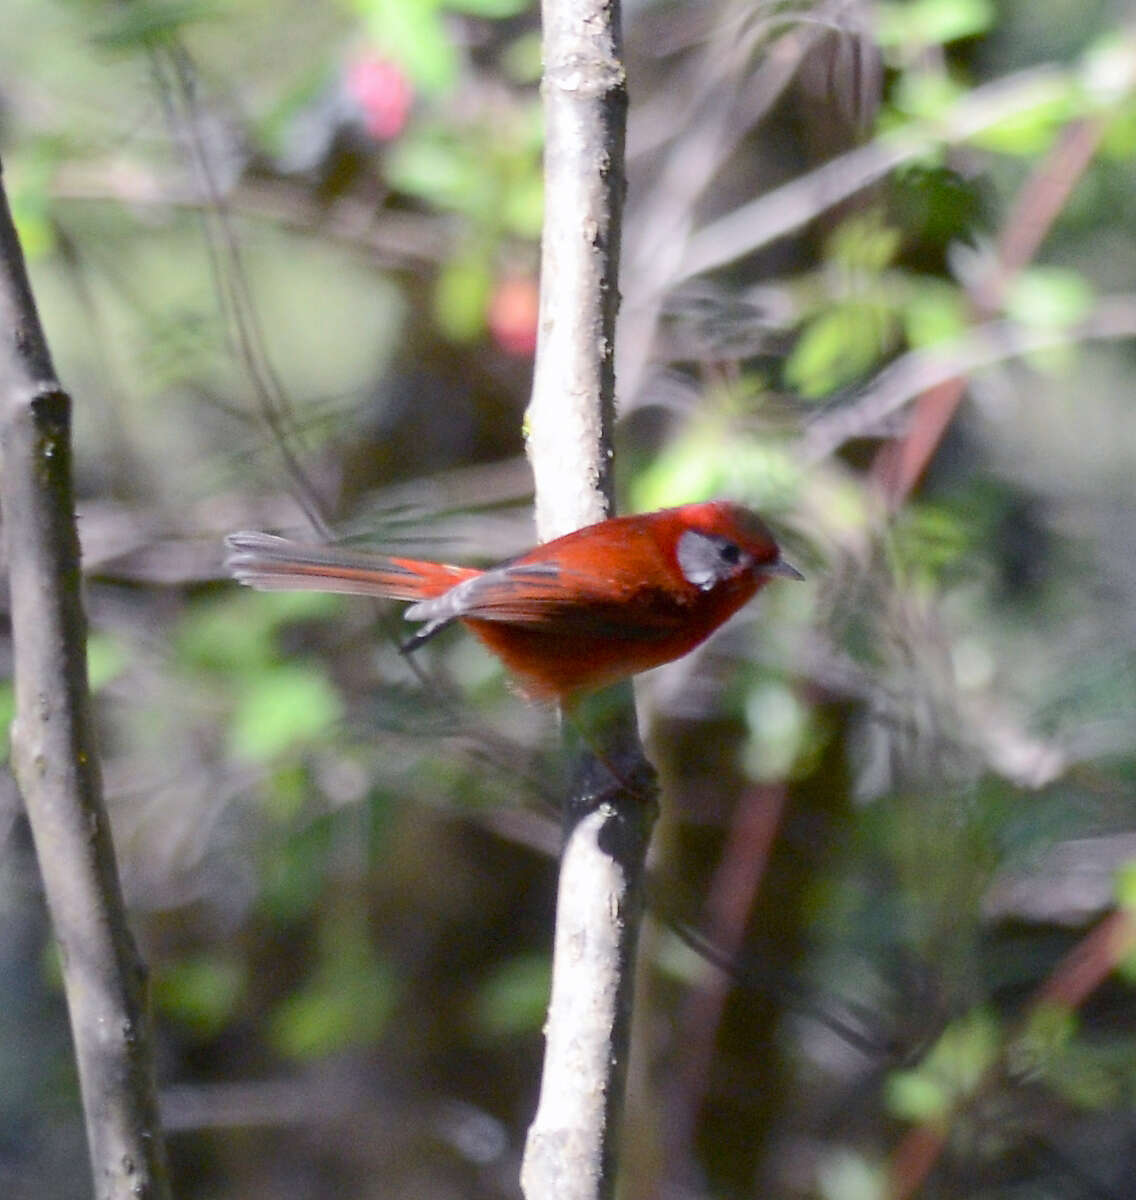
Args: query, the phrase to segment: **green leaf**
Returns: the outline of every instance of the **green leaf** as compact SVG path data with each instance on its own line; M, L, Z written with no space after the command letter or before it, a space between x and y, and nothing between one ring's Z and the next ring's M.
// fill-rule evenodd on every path
M934 120L942 116L966 95L967 89L949 76L919 72L907 72L899 79L890 96L890 108L906 117L927 120Z
M1026 1026L1015 1039L1012 1049L1012 1067L1015 1073L1020 1076L1056 1059L1060 1053L1068 1047L1076 1032L1078 1023L1077 1014L1064 1004L1047 1002L1036 1005L1030 1010Z
M1103 157L1126 162L1136 156L1136 104L1127 104L1116 111L1108 122L1102 138L1100 152Z
M1054 267L1033 267L1022 272L1012 283L1006 301L1006 313L1023 324L1037 328L1065 328L1085 318L1091 310L1094 302L1093 289L1085 277L1076 271Z
M1113 28L1106 31L1083 55L1079 73L1081 86L1092 106L1107 110L1121 104L1131 105L1136 81L1131 40L1126 30Z
M943 1118L959 1102L974 1092L996 1060L1000 1049L1000 1029L993 1015L983 1009L977 1009L948 1026L922 1065L914 1069L895 1072L888 1079L886 1093L888 1106L895 1115L914 1122L921 1122Z
M0 684L0 762L7 762L10 754L10 730L12 721L15 715L15 701L13 685L6 681Z
M779 683L770 681L751 690L746 697L745 711L748 734L745 750L745 760L749 777L770 782L788 778L805 742L809 729L809 711L791 688Z
M211 6L195 2L157 4L133 0L131 4L111 7L104 10L113 14L104 27L90 36L94 44L107 49L130 50L147 47L176 37L186 26L213 15Z
M1122 865L1116 872L1116 899L1118 905L1132 913L1136 914L1136 858Z
M766 512L782 511L792 503L802 482L802 471L795 457L782 446L752 437L740 435L732 423L711 419L692 427L684 436L671 442L636 479L632 488L632 501L637 510L646 511L727 494Z
M247 987L247 970L243 962L210 955L185 959L164 965L156 972L153 985L155 1000L161 1010L173 1019L188 1027L200 1038L210 1038L220 1034L231 1018Z
M896 1072L888 1078L885 1090L885 1101L890 1113L914 1124L943 1119L948 1115L950 1104L950 1092L943 1084L925 1072L913 1071Z
M27 159L21 160L21 170L9 169L9 201L21 249L26 260L32 262L47 257L55 247L56 233L52 220L49 196L49 183L54 170L54 160L49 164L43 155L29 165Z
M543 181L534 159L534 169L525 173L522 177L511 182L505 189L500 214L503 230L519 237L533 240L538 239L542 228L544 212L543 195Z
M483 255L454 259L444 266L437 281L434 298L434 316L441 330L451 339L458 342L472 341L485 331L486 315L493 284L488 262Z
M286 664L263 671L250 684L239 699L229 730L230 747L236 755L254 761L265 761L317 739L343 714L340 699L327 680L315 667Z
M529 10L532 5L532 0L445 0L445 7L450 10L488 19L502 19L519 15Z
M892 540L892 553L898 570L904 574L914 569L930 574L936 574L963 558L972 547L972 539L965 519L961 514L943 506L923 502L909 504L895 523Z
M823 1200L885 1200L889 1193L889 1182L885 1171L854 1152L846 1150L838 1150L824 1158L817 1171L817 1185Z
M353 1046L372 1045L386 1028L397 1001L397 977L391 965L377 957L366 939L366 931L332 925L324 962L310 982L280 1003L269 1024L269 1037L279 1052L293 1059L308 1059L324 1056Z
M892 263L900 247L902 236L900 231L885 224L879 211L846 220L829 239L826 256L829 260L849 270L859 270L877 273Z
M881 303L856 300L842 303L823 312L805 326L785 365L785 380L807 397L821 397L863 376L882 356L894 341L895 315Z
M118 641L104 634L90 634L87 640L87 668L90 691L96 692L108 684L124 670L128 662L126 651Z
M550 986L550 965L545 955L527 955L515 958L499 967L479 988L474 1004L474 1021L483 1033L495 1038L513 1036L538 1030L544 1021Z
M465 211L472 190L480 188L485 167L471 162L463 146L445 132L434 128L409 132L389 151L386 168L386 176L393 187L443 208Z
M506 46L501 56L501 67L507 77L513 82L519 84L531 84L539 81L542 73L542 47L540 34L534 31L520 35Z
M175 636L175 652L182 663L230 674L272 664L277 658L275 636L277 629L295 622L331 617L341 610L341 597L315 592L284 592L262 593L235 589L221 600L201 605L184 618Z
M946 44L986 32L993 24L995 13L991 0L913 0L904 3L880 2L873 9L875 37L881 46L917 49Z
M262 865L259 903L267 915L276 921L285 924L304 918L315 908L325 888L333 838L333 817L326 816L291 834L283 844L271 850Z
M969 323L967 303L953 286L932 283L916 288L901 311L901 318L907 343L914 348L922 348L958 338L966 329Z
M1056 85L1053 90L1030 109L1013 114L976 134L972 140L974 145L999 153L1023 157L1034 157L1048 150L1059 132L1072 119L1080 113L1081 105L1068 86Z
M404 68L408 76L418 89L426 93L439 94L449 89L456 82L459 66L458 54L443 20L443 16L435 0L360 0L359 6L364 15L368 33L377 48Z

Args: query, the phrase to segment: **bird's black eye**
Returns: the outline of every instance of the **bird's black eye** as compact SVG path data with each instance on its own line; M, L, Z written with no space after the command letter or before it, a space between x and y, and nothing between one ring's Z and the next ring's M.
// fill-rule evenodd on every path
M736 565L740 562L741 556L741 551L738 545L731 542L724 542L719 548L719 557L721 561L731 566Z

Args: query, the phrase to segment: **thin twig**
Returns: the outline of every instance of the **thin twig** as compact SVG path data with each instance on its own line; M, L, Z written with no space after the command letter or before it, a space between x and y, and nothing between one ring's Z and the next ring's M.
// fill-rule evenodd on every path
M1008 1060L1030 1030L1032 1021L1049 1007L1075 1013L1136 947L1136 920L1128 909L1116 909L1108 914L1065 954L1034 994L1016 1031L1006 1038L1001 1053L966 1101L967 1107L972 1107L1004 1079ZM901 1140L891 1156L888 1200L908 1200L922 1187L947 1145L954 1112L913 1127Z
M116 867L90 719L85 650L86 627L80 594L79 548L73 512L69 399L59 386L39 321L6 196L0 187L0 442L3 452L2 495L15 655L16 715L12 735L13 765L30 823L61 960L75 1046L97 1200L165 1200L170 1194L155 1091L144 969L130 935Z
M716 869L706 903L709 939L727 961L738 961L755 896L764 876L787 800L787 789L782 784L749 788L738 798L721 861ZM721 1023L732 980L729 973L719 972L707 975L699 987L692 988L679 1019L675 1066L667 1092L668 1102L664 1152L668 1164L667 1181L682 1180L694 1158L696 1124L706 1093Z
M879 435L885 422L913 397L958 377L1011 359L1091 340L1111 340L1136 337L1136 294L1124 294L1101 298L1083 321L1059 327L1033 327L1006 320L997 320L973 327L955 340L929 348L908 352L886 367L860 396L821 415L806 428L801 445L802 459L809 464L821 460L852 438Z
M1011 282L1033 259L1076 185L1093 160L1107 125L1102 117L1077 119L1065 127L1049 154L1028 177L1006 219L989 272L970 289L971 319L977 322L995 315ZM882 446L873 463L873 474L893 511L900 508L922 475L951 422L966 392L967 377L959 375L924 392L915 402L909 427L904 436Z
M1054 67L1033 68L975 89L939 120L914 124L851 151L717 219L692 236L675 283L724 266L809 224L816 216L881 179L897 167L937 147L963 142L1017 115L1029 111L1062 94L1068 86L1068 76Z

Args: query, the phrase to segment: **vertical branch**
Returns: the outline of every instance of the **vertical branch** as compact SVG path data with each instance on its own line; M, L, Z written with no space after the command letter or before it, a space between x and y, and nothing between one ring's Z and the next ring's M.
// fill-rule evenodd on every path
M129 933L115 863L90 720L78 543L73 512L69 399L56 380L4 191L0 186L0 442L4 464L0 484L10 583L17 713L12 732L13 767L29 818L54 930L60 948L97 1200L165 1200L169 1193L153 1078L151 1040L145 1004L145 972Z
M546 130L544 174L545 213L542 246L539 338L528 418L528 451L536 479L536 513L539 536L545 541L610 515L613 496L611 462L614 407L614 335L617 306L627 96L620 41L618 0L543 0L544 107Z
M521 1184L529 1200L594 1200L612 1195L629 1044L635 954L642 911L646 852L655 811L654 777L639 744L631 686L625 685L573 709L568 726L577 760L576 779L565 812L565 844L560 871L552 982L540 1099L526 1145ZM610 515L612 501L611 439L614 410L614 344L627 98L620 49L618 0L544 0L545 204L539 341L528 423L528 449L535 476L538 532L545 540Z

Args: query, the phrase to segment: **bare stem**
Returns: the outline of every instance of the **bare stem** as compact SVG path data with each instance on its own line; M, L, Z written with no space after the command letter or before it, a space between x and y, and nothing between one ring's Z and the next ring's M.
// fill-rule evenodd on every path
M595 1200L612 1195L629 1044L635 955L642 912L646 850L655 813L655 779L640 747L630 686L623 685L575 708L565 724L577 758L576 781L565 812L566 841L561 865L545 1060L538 1109L528 1134L521 1183L528 1200ZM538 531L545 540L610 515L612 502L611 431L614 411L614 341L622 200L626 89L620 54L618 0L544 0L545 200L539 345L528 422L528 448L536 481Z
M165 1200L170 1195L155 1092L144 970L128 928L105 807L90 720L78 543L73 512L69 399L57 383L4 190L0 187L0 447L4 459L0 487L9 573L15 664L16 716L12 733L13 766L29 819L62 964L75 1047L97 1200Z

